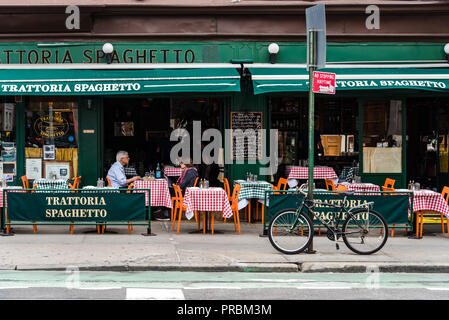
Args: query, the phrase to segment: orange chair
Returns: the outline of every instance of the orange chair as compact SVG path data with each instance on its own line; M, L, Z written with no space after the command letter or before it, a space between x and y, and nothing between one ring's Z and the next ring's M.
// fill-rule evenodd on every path
M110 187L111 187L111 183L108 177L106 175L107 186Z
M442 195L446 202L449 203L449 187L445 186L442 191ZM448 238L449 236L449 218L447 218L446 225L447 230L448 234ZM441 216L443 220L443 215L441 215ZM443 227L444 229L444 226Z
M193 187L196 187L199 179L198 176L195 180Z
M394 179L386 178L385 182L383 187L390 188L394 188L395 181Z
M232 196L230 205L233 212L235 229L236 233L238 230L238 234L241 234L240 225L239 215L238 204L238 200L239 194L241 187L239 184L236 184L234 188ZM213 232L213 226L212 228L212 234Z
M382 191L389 192L391 192L395 190L393 187L382 186ZM394 228L395 224L393 224L391 230L391 237L394 237ZM391 195L395 195L392 193L386 193L384 195L386 196ZM392 180L393 181L392 183L394 186L394 180ZM391 181L388 183L391 185ZM388 179L386 180L391 180L391 179L386 178ZM386 182L385 184L387 184L387 181Z
M277 188L277 190L286 190L286 188L288 180L284 178L279 178Z
M223 178L222 180L224 187L224 189L227 195L229 201L231 201L231 194L229 182L227 178Z
M79 185L81 178L81 176L74 178L73 185L69 183L70 190L71 189L79 189ZM74 227L73 223L69 228L70 234L73 234ZM72 193L78 193L78 191L77 190L73 190Z
M24 190L25 189L29 189L29 182L26 175L22 176L21 178ZM28 192L27 190L26 192Z
M179 185L172 184L175 192L176 197L174 213L174 217L173 222L172 229L174 232L176 220L176 215L178 211L178 221L177 234L179 234L181 217L184 210L185 212L187 208L183 205L183 197L181 189ZM197 213L196 211L194 212L195 218L196 222L197 220L198 226L198 231L200 228L199 221L197 217Z
M342 185L338 185L336 189L336 191L346 191L348 190L346 186Z
M335 186L334 181L329 179L325 179L326 189L329 191L334 191L336 190Z
M440 216L441 220L442 234L444 234L445 233L444 228L444 217L443 213L429 212L423 211L419 211L417 214L417 219L416 223L417 227L417 232L416 236L418 237L422 237L423 231L423 225L424 213L428 216ZM444 186L441 194L445 201L448 203L449 199L449 187L445 186ZM446 226L448 231L448 238L449 236L449 217L446 222ZM418 233L418 229L419 231L419 236Z

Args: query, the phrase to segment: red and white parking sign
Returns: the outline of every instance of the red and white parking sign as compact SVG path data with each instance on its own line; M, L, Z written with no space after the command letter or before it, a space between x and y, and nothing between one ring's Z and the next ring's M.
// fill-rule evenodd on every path
M331 94L335 94L335 73L315 72L313 72L313 92L316 93Z

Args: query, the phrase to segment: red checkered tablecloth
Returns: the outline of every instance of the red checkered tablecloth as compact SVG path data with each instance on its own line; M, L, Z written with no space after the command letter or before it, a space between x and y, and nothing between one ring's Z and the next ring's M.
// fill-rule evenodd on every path
M329 167L314 167L314 179L338 179L338 177L333 168ZM291 168L290 166L290 171L287 179L308 179L308 167L304 167L292 166Z
M165 167L164 169L164 173L166 176L170 176L175 177L181 176L182 170L180 167Z
M11 186L6 188L7 191L5 193L5 202L7 208L7 193L10 192L24 192L22 187L18 186ZM3 207L3 188L0 188L0 207ZM15 191L10 191L10 190L14 190Z
M148 206L148 193L143 190L139 191L135 189L150 189L151 197L151 206L163 206L172 209L172 203L167 181L164 179L157 179L150 181L139 180L134 182L134 186L135 192L145 192L146 196L146 206Z
M223 188L202 188L192 187L186 189L183 204L187 207L186 213L197 211L218 211L223 212L223 218L229 218L233 215L227 195Z
M442 213L449 219L449 207L447 203L441 194L433 191L427 190L420 190L418 191L414 191L413 204L413 212L422 211L432 211Z
M363 191L367 192L370 191L379 192L381 191L379 186L374 184L368 183L356 183L352 184L344 183L339 184L346 187L348 191ZM360 194L355 193L355 195L382 195L379 193L358 193Z

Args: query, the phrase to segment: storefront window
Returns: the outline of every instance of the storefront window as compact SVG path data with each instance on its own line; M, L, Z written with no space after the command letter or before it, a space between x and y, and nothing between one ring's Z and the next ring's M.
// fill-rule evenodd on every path
M402 169L402 101L398 100L388 100L384 101L376 101L364 102L363 109L363 169L364 173L401 173Z
M16 175L16 143L15 112L15 104L13 98L5 97L1 99L0 108L0 142L1 146L0 163L0 178L4 178L8 182L12 182Z
M78 105L77 100L71 97L31 97L26 106L25 111L25 171L28 179L46 178L69 179L78 176Z

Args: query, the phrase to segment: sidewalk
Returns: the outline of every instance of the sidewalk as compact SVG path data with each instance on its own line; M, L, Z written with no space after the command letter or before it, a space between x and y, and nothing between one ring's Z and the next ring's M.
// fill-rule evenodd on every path
M449 272L449 240L447 233L442 236L440 225L425 226L424 238L419 240L406 238L402 229L396 229L394 238L389 238L387 243L381 251L371 256L363 256L352 253L342 242L338 251L333 243L324 235L314 237L315 254L284 255L276 251L271 245L267 237L260 237L263 226L259 223L255 224L241 223L241 235L235 234L233 222L225 224L219 221L215 226L216 234L191 234L197 227L196 222L182 221L179 235L171 230L171 222L153 221L151 230L157 236L141 236L147 229L143 226L135 226L133 232L129 235L127 226L112 226L107 229L117 232L100 235L92 231L96 228L92 226L75 226L73 236L68 233L68 226L39 226L37 234L33 234L31 226L14 226L15 236L7 237L0 237L0 270L64 270L69 266L76 266L82 270L133 271L153 270L170 271L222 271L287 272L366 272L366 267L379 267L381 272Z

